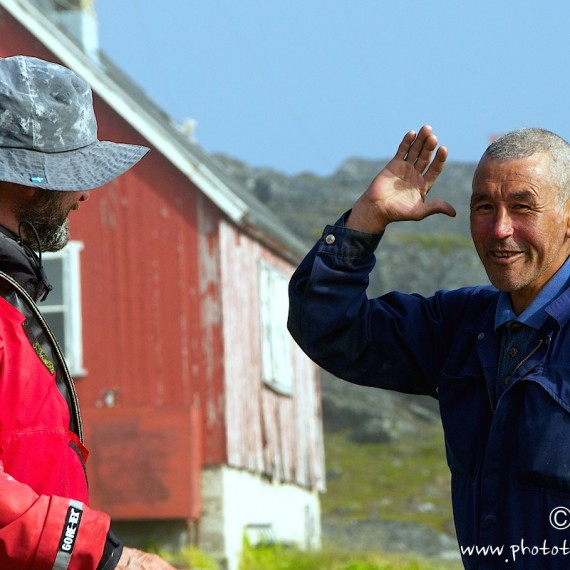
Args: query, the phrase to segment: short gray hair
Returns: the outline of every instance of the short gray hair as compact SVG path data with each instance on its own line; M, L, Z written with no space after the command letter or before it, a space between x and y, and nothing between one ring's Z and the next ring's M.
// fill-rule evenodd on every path
M524 159L536 154L545 153L551 157L551 170L552 182L558 187L560 200L564 202L570 199L570 144L565 140L551 131L538 128L524 128L507 133L491 143L484 153L482 157L494 160L505 161Z

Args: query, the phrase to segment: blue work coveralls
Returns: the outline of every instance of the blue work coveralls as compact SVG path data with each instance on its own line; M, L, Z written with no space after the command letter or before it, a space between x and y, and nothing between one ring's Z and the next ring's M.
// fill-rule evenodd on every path
M437 292L431 298L394 292L373 300L366 297L369 274L375 263L374 253L381 236L361 233L338 225L326 227L322 237L295 271L290 284L290 308L288 326L293 337L311 359L335 375L356 384L431 396L439 400L448 463L452 476L452 500L457 537L466 569L521 568L535 570L570 569L570 288L546 306L549 317L498 399L494 397L500 342L493 326L499 291L489 286Z

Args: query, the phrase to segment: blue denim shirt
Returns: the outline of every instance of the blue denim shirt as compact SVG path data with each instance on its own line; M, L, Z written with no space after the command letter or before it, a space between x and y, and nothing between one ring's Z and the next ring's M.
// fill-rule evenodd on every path
M475 287L435 293L431 298L394 292L372 300L365 295L369 274L375 263L374 251L382 237L353 231L338 225L328 227L293 275L290 285L289 330L297 342L314 361L337 376L358 384L438 397L448 460L452 476L452 500L458 540L463 552L464 566L469 569L521 568L535 570L570 568L570 291L566 289L544 307L544 319L536 331L536 345L530 355L520 362L498 399L494 393L500 353L500 336L494 325L500 293L492 287Z
M501 345L500 346L496 383L494 393L497 401L511 381L517 368L540 343L540 331L548 319L547 307L554 300L567 288L570 277L570 260L567 260L552 278L548 281L528 307L519 316L514 313L508 293L500 292L495 317L495 330L499 332Z

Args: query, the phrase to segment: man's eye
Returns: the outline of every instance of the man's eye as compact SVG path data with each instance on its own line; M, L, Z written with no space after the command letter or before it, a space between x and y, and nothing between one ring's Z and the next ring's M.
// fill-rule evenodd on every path
M483 212L492 210L492 206L489 204L479 204L475 206L474 205L473 210L476 212Z
M526 210L530 209L530 205L521 203L522 204L515 204L513 207L513 209L520 210Z

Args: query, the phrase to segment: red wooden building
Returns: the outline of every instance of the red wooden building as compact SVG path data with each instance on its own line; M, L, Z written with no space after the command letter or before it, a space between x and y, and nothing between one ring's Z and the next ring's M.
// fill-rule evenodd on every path
M103 55L70 36L60 25L90 17L82 11L56 9L50 0L0 0L0 58L23 53L62 63L86 79L93 88L100 138L151 146L151 153L123 177L96 191L71 220L72 244L48 260L48 270L60 293L51 295L43 307L62 343L80 396L90 457L88 465L93 506L110 512L120 533L191 540L235 568L244 530L267 524L277 538L316 548L320 539L319 491L324 490L324 456L317 368L298 350L285 331L287 281L304 248L278 220L244 190Z

